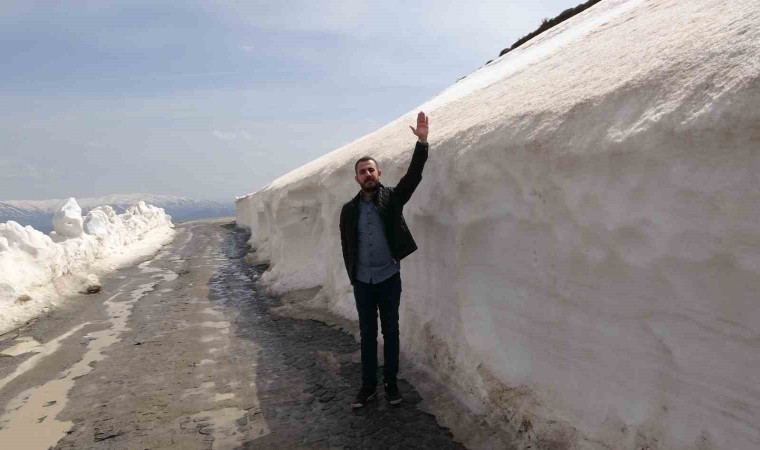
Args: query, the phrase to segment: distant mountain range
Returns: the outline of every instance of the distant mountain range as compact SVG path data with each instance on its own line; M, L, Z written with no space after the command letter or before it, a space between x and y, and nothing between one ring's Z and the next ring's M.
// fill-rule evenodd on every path
M205 200L196 200L179 196L134 193L136 194L116 194L93 198L76 198L77 202L82 209L84 216L91 209L98 206L108 205L112 207L119 213L123 213L128 207L136 204L141 200L153 205L164 209L166 213L170 215L174 223L196 219L230 216L235 216L235 202L223 203ZM52 199L50 200L16 200L0 201L0 223L12 220L24 225L30 225L36 229L45 233L52 231L52 220L54 212L68 199Z

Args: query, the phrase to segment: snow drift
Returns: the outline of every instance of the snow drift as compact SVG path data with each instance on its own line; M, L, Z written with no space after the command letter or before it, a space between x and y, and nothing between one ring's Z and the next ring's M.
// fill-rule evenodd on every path
M523 447L577 448L760 449L760 144L760 3L756 1L606 0L482 68L399 119L280 178L255 193L237 199L237 223L251 227L255 258L268 260L272 266L262 279L275 293L322 286L310 304L355 320L354 301L342 261L338 225L340 207L358 191L352 176L355 159L367 154L377 157L386 184L394 185L407 167L415 140L408 129L419 109L431 116L430 154L421 185L404 211L420 250L402 262L403 293L401 311L402 357L426 367L494 425L510 428Z
M206 200L199 200L170 195L139 193L129 193L127 194L114 194L97 197L83 198L78 198L77 203L85 214L95 207L102 205L108 205L118 213L123 213L131 206L135 205L140 201L164 209L165 213L171 216L174 223L198 219L230 216L234 215L234 208L232 202L222 203ZM51 226L53 215L65 201L64 199L49 199L47 200L0 200L0 222L15 221L22 225L29 225L46 234L54 229Z
M129 262L137 257L154 251L173 237L171 217L165 214L163 209L140 202L118 216L110 206L95 207L85 218L81 217L81 209L74 198L70 198L54 215L53 223L55 231L48 236L29 226L24 227L13 221L0 224L0 334L16 325L37 315L54 304L62 295L78 291L93 291L97 289L97 274Z

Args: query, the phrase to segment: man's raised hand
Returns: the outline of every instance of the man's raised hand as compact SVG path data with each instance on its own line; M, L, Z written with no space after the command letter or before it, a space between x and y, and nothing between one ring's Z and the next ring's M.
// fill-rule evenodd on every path
M417 127L415 128L411 126L410 127L413 133L417 136L420 141L426 141L428 136L429 126L429 118L423 112L419 112L417 119Z

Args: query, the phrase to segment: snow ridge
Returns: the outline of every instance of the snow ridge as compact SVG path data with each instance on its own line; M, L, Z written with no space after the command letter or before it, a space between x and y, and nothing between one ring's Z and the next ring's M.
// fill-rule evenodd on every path
M141 201L164 209L167 214L171 215L175 222L205 218L229 216L234 215L234 208L232 202L224 203L206 200L198 200L185 197L166 195L134 193L130 194L114 194L98 197L76 199L85 214L91 209L100 205L110 205L116 212L123 213L131 206ZM24 225L30 225L39 230L46 233L52 231L51 222L53 214L67 200L63 199L51 199L47 200L14 200L0 201L0 222L12 220Z
M172 238L174 234L171 218L161 209L141 201L118 216L110 206L95 207L83 219L80 206L72 197L57 210L53 218L55 230L49 236L29 226L23 227L13 220L0 224L0 334L56 305L64 295L93 288L97 281L97 274L101 274L133 260L141 255L152 253Z

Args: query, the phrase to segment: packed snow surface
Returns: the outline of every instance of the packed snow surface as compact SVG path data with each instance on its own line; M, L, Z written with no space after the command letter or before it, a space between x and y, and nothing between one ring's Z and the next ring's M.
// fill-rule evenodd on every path
M421 185L405 208L405 216L420 249L402 262L403 293L400 313L403 357L429 369L490 423L513 429L520 445L559 448L760 449L760 140L760 3L756 1L605 0L482 68L390 124L281 177L259 191L237 199L237 222L251 227L256 257L271 262L262 280L275 292L323 287L309 303L355 320L354 300L342 260L338 226L340 207L358 191L352 168L357 158L370 154L378 160L384 184L395 185L409 163L414 140L408 128L419 110L430 114L430 154Z
M130 262L139 256L151 253L172 238L174 234L171 217L165 214L163 209L140 202L118 216L110 206L103 206L92 209L83 219L81 209L74 198L69 198L56 212L53 219L55 231L48 236L29 226L24 227L13 221L0 224L0 333L7 331L20 323L37 315L58 302L63 295L92 288L97 282L97 273L101 273Z

